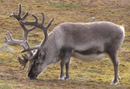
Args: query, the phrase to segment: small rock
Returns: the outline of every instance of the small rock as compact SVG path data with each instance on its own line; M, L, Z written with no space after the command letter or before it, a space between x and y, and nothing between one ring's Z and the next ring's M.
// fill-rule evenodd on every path
M95 17L92 17L92 20L95 20Z

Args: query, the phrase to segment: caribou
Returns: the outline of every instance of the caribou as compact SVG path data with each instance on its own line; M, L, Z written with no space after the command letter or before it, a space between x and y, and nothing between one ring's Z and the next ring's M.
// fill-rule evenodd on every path
M117 25L111 22L103 21L98 22L82 23L74 23L70 22L62 23L57 26L48 34L48 29L51 25L52 21L53 23L54 18L52 18L47 26L44 26L44 22L45 18L44 14L42 12L42 21L38 23L38 18L33 13L32 15L35 19L35 21L25 21L26 17L28 16L28 12L26 12L21 18L21 13L22 9L21 8L21 4L19 4L19 9L18 14L13 13L9 16L17 19L24 32L22 40L18 40L14 39L9 31L7 31L9 38L8 40L7 36L5 36L5 40L6 46L13 44L17 44L22 46L23 48L22 52L20 53L27 52L21 56L23 57L18 57L18 60L22 67L25 68L28 61L29 61L28 73L28 77L31 79L36 79L38 75L44 71L44 70L49 64L56 63L59 61L61 61L60 65L61 69L61 71L59 79L62 80L69 80L69 72L70 58L73 57L84 60L89 62L97 60L109 55L114 67L114 78L111 83L112 84L119 84L118 78L119 80L120 78L118 73L118 69L119 61L117 57L118 53L118 49L119 49L124 39L125 35L124 27L119 25ZM28 36L29 32L33 31L36 27L40 28L43 32L44 33L44 37L42 41L39 46L30 47L28 40ZM66 69L66 76L64 76L64 65ZM30 25L34 27L31 28L27 28L26 25Z

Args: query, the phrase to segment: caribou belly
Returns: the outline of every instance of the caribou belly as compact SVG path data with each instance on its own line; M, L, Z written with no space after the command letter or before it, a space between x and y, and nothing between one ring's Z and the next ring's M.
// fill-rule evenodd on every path
M106 56L106 53L97 54L93 54L85 55L78 53L75 52L73 55L73 57L77 58L78 59L79 59L90 62L101 59L102 58Z

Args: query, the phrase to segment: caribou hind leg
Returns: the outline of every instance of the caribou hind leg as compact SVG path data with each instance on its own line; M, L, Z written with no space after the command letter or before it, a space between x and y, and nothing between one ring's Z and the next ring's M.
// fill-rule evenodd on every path
M119 61L117 57L117 51L115 51L112 49L113 50L109 49L110 51L108 53L112 61L114 68L115 75L111 83L112 84L116 85L119 84L118 79L120 79L118 72Z
M61 65L61 73L59 79L60 80L65 80L63 79L69 80L69 70L70 58L72 51L71 49L67 50L69 49L65 50L62 50L61 64L60 67ZM66 66L66 78L64 75L64 66Z

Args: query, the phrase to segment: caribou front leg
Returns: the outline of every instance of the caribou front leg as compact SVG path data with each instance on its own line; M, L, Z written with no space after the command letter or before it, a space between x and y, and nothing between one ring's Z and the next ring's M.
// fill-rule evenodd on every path
M65 80L70 80L69 75L69 68L70 62L70 58L69 58L66 64L66 75Z
M64 79L69 80L69 70L70 58L72 51L73 50L69 50L65 49L67 50L63 50L62 56L61 59L62 57L61 62L61 66L60 64L61 68L61 73L59 79L60 80L66 80ZM64 75L64 67L66 64L66 78Z

